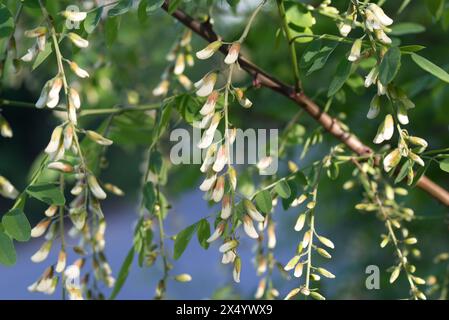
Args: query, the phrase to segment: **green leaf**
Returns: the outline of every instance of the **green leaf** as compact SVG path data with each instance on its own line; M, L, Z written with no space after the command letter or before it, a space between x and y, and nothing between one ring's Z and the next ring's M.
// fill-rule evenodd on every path
M401 50L397 47L391 47L386 53L383 58L379 68L379 79L382 84L386 86L394 79L398 72L401 64Z
M449 83L449 74L444 70L427 59L417 54L413 53L411 55L413 61L420 67L424 70L428 72L438 78L448 83Z
M101 19L103 11L103 7L101 6L96 9L88 13L88 14L86 18L83 23L85 31L89 34L93 32L98 25Z
M56 184L48 183L41 183L37 184L27 187L26 191L30 196L37 199L50 205L55 205L60 206L65 204L65 199L63 194L60 189Z
M303 9L296 5L289 8L286 12L286 18L288 22L293 24L299 27L306 28L310 28L316 23L316 19L314 18L310 12Z
M343 86L347 80L351 72L352 62L348 61L346 57L344 57L340 62L337 68L336 73L331 82L328 91L328 97L330 97L337 93Z
M4 4L0 4L0 39L2 38L6 38L10 37L14 29L14 20L9 10Z
M168 13L171 14L175 12L181 3L182 0L171 0L169 3L168 9Z
M145 0L149 2L149 6L146 9L147 14L150 14L154 12L158 9L164 4L164 0ZM142 2L144 2L143 0Z
M274 189L277 194L282 198L289 198L291 193L291 190L288 184L285 180L280 180L276 185Z
M398 36L408 34L415 34L424 32L426 30L425 27L419 24L415 23L409 23L405 22L407 23L400 23L393 25L392 30L389 34L391 35Z
M31 227L29 222L26 216L22 210L18 208L14 208L3 216L2 220L2 224L6 232L15 240L24 242L29 240L31 236Z
M406 46L402 46L398 49L400 49L402 53L408 53L417 52L422 50L426 48L426 47L419 45L408 45Z
M299 64L300 68L304 69L309 67L314 61L319 53L322 45L322 43L321 39L318 39L311 42L310 43L306 48L304 53L302 56Z
M256 195L255 200L257 206L259 210L266 214L270 213L272 209L272 200L270 192L266 190L263 190Z
M431 13L437 21L441 18L442 12L443 14L445 4L445 0L426 0L427 7Z
M111 294L109 298L109 300L111 300L115 299L118 294L123 286L128 276L130 268L134 259L135 251L133 246L129 251L120 269L118 276Z
M147 10L148 6L148 0L143 0L141 1L140 2L137 11L138 19L141 24L143 24L147 22L148 18Z
M119 17L115 16L117 17L111 17L106 20L105 27L105 38L106 44L108 47L112 46L115 41L116 41L118 36L119 22Z
M0 264L7 266L11 266L15 264L16 262L16 253L12 239L6 234L4 232L0 231Z
M402 181L407 175L410 165L412 165L412 162L408 161L406 161L402 166L394 182L396 184Z
M48 57L53 51L53 48L51 42L47 42L43 51L39 53L34 62L32 66L32 69L33 71L41 65Z
M179 259L185 250L192 237L196 230L198 225L197 223L191 225L177 234L175 239L174 246L174 252L173 256L175 260Z
M449 159L446 159L444 160L439 163L440 169L444 171L449 173Z
M208 249L209 245L209 242L208 244L207 240L210 236L210 225L207 219L203 219L198 222L198 224L197 237L200 244L204 249Z
M118 4L111 9L109 10L108 15L109 17L113 17L125 14L126 13L132 8L133 0L121 0Z
M329 45L326 45L321 48L318 54L314 57L314 61L312 65L307 72L307 76L314 72L319 70L323 68L327 62L327 61L338 45L340 43L336 42Z
M143 190L144 204L145 208L150 212L152 212L156 199L156 195L155 193L153 184L151 182L147 182L144 186Z

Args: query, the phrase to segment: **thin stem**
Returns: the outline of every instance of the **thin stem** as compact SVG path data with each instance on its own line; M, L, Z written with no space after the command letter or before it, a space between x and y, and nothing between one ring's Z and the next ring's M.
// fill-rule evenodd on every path
M295 82L295 89L298 93L302 88L302 84L301 84L299 68L296 49L296 45L294 41L292 41L293 36L289 27L288 22L286 16L285 8L283 0L277 0L277 5L279 13L282 22L282 26L285 35L287 39L290 52L290 56L293 69L294 78Z
M246 38L247 37L255 18L264 5L267 1L268 0L263 0L256 8L255 10L250 17L244 31L238 41L238 42L242 43Z

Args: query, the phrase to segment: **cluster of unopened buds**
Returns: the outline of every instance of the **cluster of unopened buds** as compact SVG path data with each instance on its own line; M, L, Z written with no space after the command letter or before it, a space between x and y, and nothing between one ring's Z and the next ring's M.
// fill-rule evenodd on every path
M170 87L170 81L171 77L175 77L185 90L190 90L192 87L192 82L184 73L187 66L192 67L194 64L191 45L192 32L187 29L179 41L177 41L166 57L167 61L171 62L171 63L162 74L161 81L152 92L154 96L165 96L168 94Z
M233 95L243 107L249 108L253 105L250 100L246 98L242 89L232 87L232 71L238 60L241 42L233 42L230 47L224 61L228 68L228 80L223 89L215 90L219 72L213 71L207 74L199 81L194 84L197 90L196 94L200 97L205 97L205 102L200 111L202 118L200 123L196 124L199 128L205 130L197 147L206 151L204 160L200 170L207 175L199 189L207 193L206 198L216 203L223 203L218 223L214 232L207 241L212 243L226 233L230 222L232 226L235 201L234 196L237 185L237 172L231 165L230 150L236 138L236 128L230 129L228 120L229 94ZM224 244L219 249L223 254L222 264L234 263L233 277L236 282L240 282L241 261L237 253L238 241L234 235L226 235ZM256 239L259 237L253 222L263 222L265 218L250 200L242 199L246 213L241 218L244 230L249 237ZM196 53L197 58L203 60L212 57L224 43L218 40L211 43L204 49ZM225 137L223 141L214 142L216 131L223 117L225 118ZM220 97L224 96L224 109L218 110ZM227 173L220 175L226 166L227 164Z

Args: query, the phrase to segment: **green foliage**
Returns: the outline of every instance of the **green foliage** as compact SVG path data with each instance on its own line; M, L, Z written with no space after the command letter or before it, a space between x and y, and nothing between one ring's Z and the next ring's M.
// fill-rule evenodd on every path
M417 54L413 53L412 53L411 57L414 62L420 67L424 70L428 72L441 80L449 83L449 74L444 70L427 59Z
M40 183L29 186L26 190L27 194L30 196L48 204L49 205L65 205L65 199L63 194L58 186L58 185L50 183Z
M383 58L379 68L379 79L383 85L388 85L396 76L400 68L401 64L401 53L398 47L391 47L386 53Z
M29 222L27 218L22 210L18 208L11 210L5 214L2 218L2 224L4 229L9 236L18 241L25 242L29 240L31 236L31 227Z

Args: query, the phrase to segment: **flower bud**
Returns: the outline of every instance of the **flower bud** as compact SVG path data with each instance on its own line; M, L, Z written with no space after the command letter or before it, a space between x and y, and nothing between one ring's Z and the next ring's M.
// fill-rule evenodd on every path
M43 235L47 229L51 222L51 220L49 219L45 219L41 221L31 230L31 237L36 238L37 238Z
M50 141L45 150L46 153L49 154L55 153L58 149L61 141L62 131L63 133L63 129L60 125L53 130Z
M387 172L396 167L399 163L401 159L401 154L399 149L397 148L396 148L385 157L383 161L384 170Z
M348 60L352 62L357 61L360 57L361 50L362 44L362 39L358 39L353 43Z
M254 227L253 221L250 216L246 215L244 215L243 218L243 225L245 233L251 238L256 239L259 237L259 236L255 228Z
M87 48L89 45L89 41L83 38L77 34L71 32L67 35L74 45L80 48Z
M87 16L87 12L75 11L66 10L61 12L61 15L67 19L76 22L80 22L86 19Z
M225 181L224 176L220 176L217 180L213 191L212 194L212 200L217 203L221 201L224 194L224 189Z
M217 226L215 230L212 234L207 240L208 243L210 243L216 240L223 234L225 226L226 226L225 221L221 221Z
M100 145L107 146L112 145L113 143L113 141L106 138L99 134L94 131L89 130L87 131L86 132L86 136L93 141Z
M190 275L186 273L182 274L180 274L174 277L175 280L179 282L190 282L192 279L191 275Z
M228 195L224 195L223 199L222 200L222 208L220 217L224 220L228 219L231 215L232 214L231 197Z
M80 67L79 66L78 64L74 62L70 62L70 67L71 69L78 77L83 78L87 78L89 77L89 73L85 70Z
M224 62L227 64L232 64L236 62L238 58L240 52L241 44L238 42L234 42L229 49L227 56L225 58Z
M93 175L89 175L87 179L89 187L90 190L95 197L96 198L100 200L102 200L106 199L107 196L103 189L100 186L95 176Z
M213 56L213 54L219 50L222 44L223 43L219 40L213 42L208 45L203 49L202 50L197 52L196 55L197 58L203 60L207 59Z

